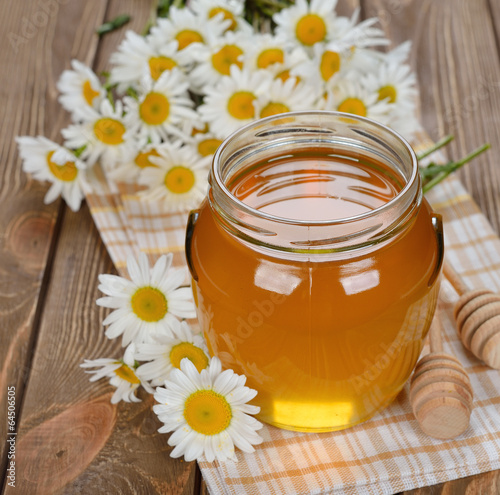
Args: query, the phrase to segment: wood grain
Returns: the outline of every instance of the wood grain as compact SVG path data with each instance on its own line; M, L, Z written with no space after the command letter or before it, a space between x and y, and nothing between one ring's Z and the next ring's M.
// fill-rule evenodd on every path
M142 403L113 406L108 402L113 389L104 381L92 385L78 365L84 358L117 357L121 351L119 342L110 342L104 337L101 323L106 313L96 306L98 273L113 273L113 267L85 206L75 215L60 202L44 207L43 197L47 187L32 181L21 171L13 138L17 135L43 135L59 141L59 131L70 121L57 102L56 80L74 57L94 67L97 72L107 69L108 58L124 35L124 28L100 39L92 33L95 26L122 13L132 13L130 28L140 31L147 21L154 0L47 0L4 2L0 25L5 35L0 53L2 118L1 122L0 213L0 357L2 364L0 379L0 436L5 439L5 392L7 385L16 385L19 422L17 488L4 490L4 494L110 494L209 493L195 464L169 458L168 436L156 433L160 425L152 410L153 398L141 392ZM457 139L449 151L455 159L487 140L498 147L499 139L500 83L499 52L500 4L495 0L364 0L361 4L364 17L378 15L394 44L413 39L412 63L420 78L423 123L434 138L453 132ZM493 151L460 173L466 185L495 228L500 233L500 174ZM492 495L500 492L498 471L408 492L413 495L466 493ZM361 3L357 0L340 0L337 13L349 16ZM1 442L0 455L5 467L5 442Z
M77 404L64 410L50 419L31 429L28 433L21 437L17 445L18 471L15 489L22 493L41 494L49 494L56 493L85 469L108 440L116 421L116 408L110 404L111 393L93 401L86 401L82 404Z
M413 43L411 63L418 75L421 101L421 120L432 138L436 139L447 134L454 134L456 139L449 148L449 156L457 159L487 140L496 148L460 172L461 179L492 224L496 232L500 232L500 173L497 163L499 136L498 117L500 113L500 70L498 54L498 27L500 23L498 2L454 0L364 0L363 5L366 16L379 15L387 34L396 45L410 38ZM408 492L414 495L439 494L473 494L492 495L498 493L498 472L493 472ZM495 14L496 28L490 16L490 8Z
M500 493L500 471L491 472L468 477L434 486L404 492L404 495L483 495L496 494Z
M456 139L448 148L450 157L457 159L485 142L490 142L496 149L500 140L498 117L500 110L500 67L494 26L489 13L489 6L486 0L476 0L472 2L465 0L423 0L417 1L372 0L364 2L367 15L380 15L385 29L395 44L408 39L413 40L412 64L418 75L420 89L422 122L433 139L452 133ZM460 176L468 190L492 224L496 232L500 233L500 171L497 164L497 154L495 148L459 172Z
M494 29L496 37L497 47L497 52L500 52L500 3L496 0L489 0L488 5L493 24Z
M0 138L1 161L0 176L0 203L2 207L0 218L0 324L0 358L2 365L0 380L0 437L5 438L6 386L16 386L17 418L22 402L25 382L30 373L32 349L36 339L38 320L43 302L46 283L50 275L52 245L55 246L60 202L45 207L42 201L48 186L30 180L22 170L14 138L18 135L33 135L42 134L53 139L58 139L59 122L68 122L63 111L54 99L55 89L54 79L62 60L69 60L73 54L83 55L82 46L86 52L92 48L92 33L86 33L75 19L88 22L103 15L102 3L98 1L63 5L63 0L46 1L43 5L25 0L4 3L0 20L0 28L3 34L0 53L1 75L1 97L2 116ZM73 30L81 30L81 47L75 47L65 33L69 28L68 21L73 21ZM1 466L5 466L5 442L0 443ZM58 43L63 37L66 42Z
M66 493L145 493L193 493L197 465L169 458L168 436L156 433L160 425L152 410L153 398L145 394L143 403L113 406L109 403L111 388L105 379L92 385L79 365L85 358L122 357L120 342L112 342L105 338L101 323L106 313L96 306L98 274L115 272L87 209L83 207L78 213L65 211L56 248L36 346L36 352L31 365L19 429L17 485L15 489L6 488L5 493ZM94 69L98 72L106 69L110 53L115 50L125 30L109 34L98 43L95 34L86 43L83 31L93 32L93 27L126 11L133 16L132 29L141 30L149 16L151 3L129 0L109 2L105 10L101 8L101 17L91 22L85 12L81 13L84 29L75 29L77 22L64 12L59 13L66 19L66 37L73 36L73 54L86 44L89 51L78 58L90 64L95 57ZM63 69L68 67L71 57L66 54L59 65L54 80ZM63 118L56 126L64 124Z

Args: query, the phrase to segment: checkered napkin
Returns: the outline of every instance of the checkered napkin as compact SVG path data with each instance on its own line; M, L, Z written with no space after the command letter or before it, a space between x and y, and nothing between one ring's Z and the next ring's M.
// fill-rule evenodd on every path
M251 495L264 494L389 494L459 478L500 468L500 372L488 368L466 351L459 341L452 319L453 304L459 298L449 283L443 280L439 307L444 329L444 350L460 359L469 374L475 395L470 427L462 436L448 441L435 440L422 433L412 413L408 398L408 384L390 406L367 422L344 431L317 434L292 432L265 425L260 432L264 439L254 454L237 453L239 462L200 462L199 466L211 494ZM108 180L98 169L91 178L86 196L91 213L114 263L119 273L124 273L127 255L145 251L153 262L161 253L174 252L174 265L185 266L183 251L187 215L166 213L161 203L141 202L134 186L117 185ZM500 241L483 215L458 180L452 177L428 192L428 198L436 211L444 216L446 258L471 288L485 287L494 290L500 290ZM425 147L423 137L416 148Z

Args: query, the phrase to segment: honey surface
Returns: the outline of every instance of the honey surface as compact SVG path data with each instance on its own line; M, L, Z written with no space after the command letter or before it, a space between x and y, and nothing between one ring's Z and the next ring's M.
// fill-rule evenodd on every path
M229 186L235 196L246 204L261 211L272 215L296 220L311 221L334 220L359 215L378 208L395 197L400 188L395 177L379 166L375 170L372 164L329 155L311 157L311 150L282 158L278 157L241 176L236 177Z
M437 259L435 235L430 220L430 209L425 200L410 227L382 247L365 254L351 253L339 260L321 261L307 255L296 261L280 258L279 253L254 249L226 232L215 217L207 203L202 206L194 232L192 248L193 264L199 278L194 287L200 322L212 354L219 356L223 365L247 376L247 384L259 392L253 403L261 407L260 419L276 426L307 431L325 431L345 428L363 421L395 398L409 376L419 355L436 303L437 285L428 286ZM309 152L270 160L234 178L229 185L234 195L250 206L270 214L298 220L323 220L348 217L365 213L384 204L395 196L401 187L399 180L379 163L362 162Z

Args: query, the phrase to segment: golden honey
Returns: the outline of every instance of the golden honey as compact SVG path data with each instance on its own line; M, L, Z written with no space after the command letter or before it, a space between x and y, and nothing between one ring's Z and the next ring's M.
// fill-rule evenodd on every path
M247 385L259 391L254 403L262 408L258 418L275 426L302 431L329 431L348 427L364 421L395 398L415 366L435 308L442 251L438 224L427 202L421 197L419 179L410 166L395 167L393 158L383 159L375 146L380 137L364 149L354 146L348 130L354 126L333 115L321 116L327 123L292 115L291 120L267 119L252 135L263 134L262 128L281 131L261 139L236 136L215 160L209 196L191 220L188 230L187 250L199 320L212 354L220 358L223 365L247 376ZM334 125L339 132L318 140L318 130L329 129ZM364 129L372 124L362 119L355 121Z

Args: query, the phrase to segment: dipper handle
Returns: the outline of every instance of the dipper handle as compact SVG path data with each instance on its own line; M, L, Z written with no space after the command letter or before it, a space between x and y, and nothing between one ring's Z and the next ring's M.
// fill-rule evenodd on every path
M461 296L470 289L467 286L462 280L460 276L449 263L445 259L444 263L443 270L444 275L454 288L457 293Z
M443 351L442 336L442 323L436 310L435 318L434 316L430 329L429 336L430 349L431 353L440 353Z

